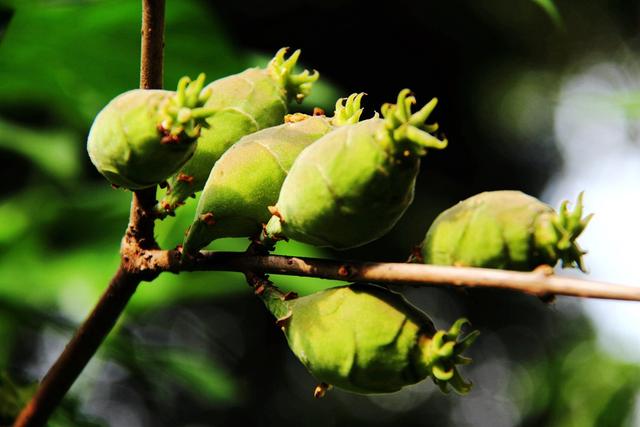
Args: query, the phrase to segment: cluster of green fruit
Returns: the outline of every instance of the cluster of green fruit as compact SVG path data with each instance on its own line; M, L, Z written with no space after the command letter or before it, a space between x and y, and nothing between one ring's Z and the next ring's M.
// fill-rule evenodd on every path
M254 68L204 85L204 74L194 81L183 77L176 92L160 90L134 90L118 96L98 114L89 135L88 150L95 167L113 184L133 190L160 185L167 189L155 209L159 217L170 214L190 196L202 190L195 218L182 245L185 257L193 256L215 239L226 237L253 237L270 249L278 240L289 238L317 246L345 249L360 246L379 238L393 227L412 202L421 158L430 149L445 149L447 141L434 136L439 125L426 123L437 102L435 98L414 112L415 99L406 88L399 93L396 104L386 104L370 119L360 120L362 93L338 100L333 116L288 114L288 101L304 99L319 76L317 72L293 73L300 51L287 58L282 48L265 69ZM430 319L395 292L371 285L350 285L301 298L287 299L271 285L261 294L268 308L280 320L292 350L320 381L360 393L390 392L429 376L445 391L449 385L463 394L470 388L455 368L469 360L459 354L474 340L475 332L459 340L464 319L456 322L449 331L436 331ZM538 200L515 191L481 193L440 214L427 233L422 246L422 257L425 263L529 270L543 264L582 265L582 252L575 241L590 218L583 219L581 197L574 212L569 212L565 202L558 213Z

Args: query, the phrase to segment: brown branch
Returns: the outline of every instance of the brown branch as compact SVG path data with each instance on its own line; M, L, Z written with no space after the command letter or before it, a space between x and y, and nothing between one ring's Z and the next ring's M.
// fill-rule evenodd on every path
M550 267L538 269L532 272L524 272L477 268L438 266L419 264L360 262L272 255L258 256L232 252L203 252L202 256L182 265L175 251L157 251L152 258L155 263L153 268L171 272L186 271L236 271L240 272L253 271L263 273L303 276L348 281L367 281L392 284L408 284L439 285L469 288L479 287L510 290L542 297L557 295L592 298L640 301L640 287L606 283L553 275L553 271Z
M243 252L223 252L203 251L196 257L183 260L180 252L176 250L149 250L143 252L137 259L139 269L155 274L166 272L176 273L194 271L229 271L245 273L249 272L310 277L339 280L348 282L367 281L379 283L442 286L470 288L488 288L508 290L544 297L559 295L590 298L640 301L640 286L622 285L554 275L552 267L544 266L530 272L480 268L440 266L420 264L333 260L279 255L259 255Z
M44 426L49 418L118 320L141 280L153 280L160 272L146 268L138 260L145 260L145 251L158 249L154 237L154 219L150 212L155 203L156 187L135 192L132 199L129 224L121 245L121 264L102 297L45 376L35 394L18 416L14 423L14 427L35 427ZM143 0L140 85L142 89L162 88L163 76L164 19L165 0Z
M164 41L164 32L165 0L143 0L142 15L141 44L140 88L145 89L163 89L163 63Z

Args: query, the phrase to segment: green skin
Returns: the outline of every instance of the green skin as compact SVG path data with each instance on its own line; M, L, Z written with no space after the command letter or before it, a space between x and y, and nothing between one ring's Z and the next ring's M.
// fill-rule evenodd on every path
M89 156L96 167L112 184L134 190L149 187L160 183L179 169L194 153L196 140L205 121L213 112L203 106L209 96L209 92L203 90L205 75L201 73L196 80L192 81L187 77L180 79L176 92L161 90L132 90L120 95L111 101L96 117L90 131L87 144Z
M210 90L212 95L205 106L217 112L207 119L208 129L203 130L197 144L197 148L193 156L184 166L179 173L168 181L168 191L159 204L159 212L171 213L190 196L203 189L214 165L225 151L244 136L260 130L282 123L288 109L288 104L291 99L301 100L309 91L312 83L318 78L318 73L310 74L306 72L296 75L290 74L299 54L299 50L284 62L284 50L280 50L267 69L251 68L241 73L220 79L209 84L204 90Z
M424 125L424 121L435 105L435 100L413 115L410 114L410 105L416 100L408 96L408 89L400 93L397 105L387 105L383 112L385 118L374 118L334 130L304 150L297 159L283 184L276 207L277 211L266 226L267 239L275 240L289 238L313 245L344 249L360 246L377 239L387 233L401 217L413 200L415 182L420 166L419 157L426 152L425 148L444 148L447 141L439 141L420 127L430 128L434 125Z
M425 263L429 264L494 268L527 271L532 270L541 265L554 266L559 260L563 260L563 266L577 266L584 271L581 257L584 253L574 241L584 229L590 218L581 219L582 207L581 195L578 201L576 211L569 213L564 203L559 214L549 206L530 196L518 191L495 191L481 193L465 200L440 214L429 229L422 245L422 255Z
M215 239L225 237L246 237L257 235L261 229L261 224L266 223L271 215L266 207L274 204L277 200L281 185L298 154L307 146L332 129L330 120L324 117L310 117L303 121L271 127L244 137L223 155L215 165L200 198L196 212L196 216L183 245L185 251L191 253L197 251Z
M334 117L312 116L297 114L291 116L288 123L262 130L244 137L227 151L215 165L211 172L199 201L194 222L191 227L183 245L185 253L194 253L215 239L225 237L248 237L257 236L271 216L267 208L276 203L282 184L299 153L309 145L338 126L358 122L361 113L360 104L363 94L354 94L349 97L338 100Z
M397 159L376 141L376 133L384 127L384 120L375 118L357 124L337 129L304 150L295 163L283 185L276 207L282 219L282 233L289 238L318 246L326 246L342 249L363 245L384 235L393 227L413 200L415 180L419 170L419 159L415 157Z
M408 302L402 295L378 286L365 284L354 284L325 290L305 297L288 299L272 288L267 288L262 297L268 309L278 318L291 349L318 381L357 393L388 393L397 391L407 385L416 383L429 376L446 392L448 384L461 393L466 393L470 388L470 384L465 382L456 370L456 364L468 364L469 360L460 355L476 337L477 331L459 342L460 330L466 320L462 319L448 332L438 332L427 315Z
M126 92L113 99L96 117L89 133L87 148L91 160L96 167L112 184L130 189L139 189L151 186L163 181L181 167L192 155L196 146L193 142L182 144L160 144L161 135L157 127L163 120L160 110L161 104L176 93L164 90L144 90L138 89Z

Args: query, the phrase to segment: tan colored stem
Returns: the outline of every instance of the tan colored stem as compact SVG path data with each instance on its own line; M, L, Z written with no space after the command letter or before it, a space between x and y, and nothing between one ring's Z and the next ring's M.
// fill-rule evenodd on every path
M361 262L355 261L347 262L336 260L270 255L266 256L248 256L242 253L218 252L205 252L192 263L178 268L183 271L210 270L241 271L252 271L265 273L315 277L347 281L366 281L393 284L417 284L474 288L489 288L510 290L542 297L557 295L592 298L640 301L640 287L606 283L554 275L551 268L540 268L532 272L525 272L491 269L426 265L422 264ZM167 265L161 268L165 271L176 271L176 266ZM164 259L172 259L171 255L166 255Z

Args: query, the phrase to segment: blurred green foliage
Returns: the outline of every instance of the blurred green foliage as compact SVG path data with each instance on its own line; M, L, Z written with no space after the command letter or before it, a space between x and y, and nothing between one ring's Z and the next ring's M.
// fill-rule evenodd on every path
M563 24L562 18L553 0L531 0L540 6L549 16L557 27L562 28Z
M130 193L112 188L92 167L85 152L86 135L94 115L114 96L138 85L140 5L138 0L0 0L0 225L0 372L8 372L0 377L0 426L12 417L76 326L92 307L118 265L118 246L128 218ZM509 185L544 182L544 178L528 176L549 166L541 160L556 155L551 141L538 142L551 125L551 108L545 103L560 81L547 62L536 68L521 60L521 51L512 62L486 61L486 47L508 38L509 49L541 52L550 64L553 22L562 22L557 10L572 11L564 2L543 1L501 2L493 9L474 1L461 13L448 14L443 2L427 5L429 13L412 13L421 32L419 53L438 30L449 43L428 55L438 66L423 68L412 62L416 51L404 31L393 31L397 45L379 55L361 53L368 47L318 38L331 24L336 34L350 34L363 6L351 1L316 4L285 2L280 9L259 1L212 6L203 0L167 1L165 85L171 88L183 74L194 76L203 70L210 81L255 65L264 66L281 42L319 44L315 51L326 51L324 68L311 62L303 65L319 69L323 77L301 109L317 105L331 112L336 98L352 91L371 91L388 83L391 67L399 68L403 80L392 85L425 85L443 98L443 116L460 120L442 127L452 133L451 160L444 158L418 186L430 194L417 197L398 233L356 253L368 257L403 257L413 241L419 241L427 223L454 198L510 176ZM421 403L405 413L381 410L380 401L393 408L398 397L355 400L339 392L319 405L309 396L312 380L288 354L282 337L238 273L199 272L177 276L167 274L139 288L126 314L50 425L54 427L97 425L82 414L117 412L105 403L99 411L91 404L124 400L133 389L140 400L135 407L148 418L134 425L186 425L188 419L199 425L227 425L239 419L257 418L265 425L300 425L299 415L310 425L380 425L392 419L399 425L454 425L450 417L455 397L432 397L420 389ZM628 421L639 386L638 367L616 360L598 349L591 334L581 334L541 355L520 357L523 371L512 380L522 426L618 426ZM474 310L481 330L499 329L504 323L523 324L543 342L552 330L569 322L585 326L587 320L565 317L530 299L492 297L488 302L443 292L427 294L431 312L456 316ZM156 235L164 248L176 247L194 215L195 200L190 200L177 215L158 224ZM279 286L304 294L332 285L336 282L275 276ZM406 11L416 11L417 2L397 5L404 19L390 19L391 8L382 9L378 20L360 20L381 30L396 21L405 26ZM323 251L292 242L278 246L278 252L308 256L326 256ZM247 240L226 238L213 244L212 249L244 251ZM638 114L637 94L625 93L610 102L623 104L634 117ZM486 29L469 37L463 32L473 15ZM443 75L469 84L472 89L444 85ZM564 12L565 26L579 27L580 18ZM475 355L477 367L495 351ZM582 42L592 25L581 24L587 29L575 36ZM326 19L351 13L353 17L335 22ZM530 7L541 14L513 13ZM361 30L364 41L378 32ZM478 43L465 50L455 42ZM363 66L369 57L377 72ZM342 91L331 79L342 82L349 91ZM473 130L488 129L484 140ZM246 30L261 22L260 33ZM598 17L597 6L583 6ZM239 43L251 37L250 48ZM273 47L257 49L263 43L273 43ZM472 98L475 110L463 103ZM498 167L486 160L498 158Z
M0 207L0 345L0 368L10 366L18 331L24 324L24 316L40 319L28 325L37 329L51 325L52 319L36 314L54 310L73 322L65 321L67 332L89 312L119 264L119 242L127 222L130 193L113 189L94 172L86 157L85 136L94 116L115 95L138 85L140 5L137 1L107 0L102 1L7 1L0 3L0 10L13 10L10 21L0 20L0 33L4 36L0 44L0 148L5 156L17 162L9 171L21 176L5 186ZM240 71L249 66L264 66L269 60L269 53L257 54L236 49L210 15L201 13L202 4L195 1L168 2L166 23L165 82L170 87L183 75L195 75L204 70L210 80ZM117 339L108 341L104 352L130 365L134 362L159 384L176 383L207 400L233 401L237 393L233 380L210 359L193 351L159 347L133 353L116 350L123 345ZM164 275L152 285L143 285L132 301L127 314L163 308L181 301L198 300L231 293L250 293L240 274L227 273L195 273L178 276ZM191 202L179 215L160 224L157 233L163 247L174 247L181 242L184 231L193 217L195 202ZM330 108L337 90L327 84L317 89L312 102ZM24 401L0 397L3 415L16 410ZM248 241L230 240L216 246L225 250L245 250ZM319 256L320 251L292 243L287 247L302 255ZM295 280L297 289L306 292L332 283L311 280L312 288ZM284 286L296 287L290 278L281 280ZM73 425L73 421L54 421L52 425ZM15 392L5 386L5 393Z
M34 383L26 386L19 386L15 384L8 374L0 371L0 425L9 425L19 411L27 402L36 389L38 383ZM51 419L47 425L51 427L67 427L72 425L79 427L98 427L101 425L87 419L78 413L77 406L77 402L68 398Z
M634 426L633 411L640 382L640 366L619 360L603 352L595 344L585 331L572 331L574 335L559 343L560 347L549 359L534 361L521 372L513 383L513 392L516 400L521 404L521 409L529 420L528 425L542 425L552 427L567 427Z

